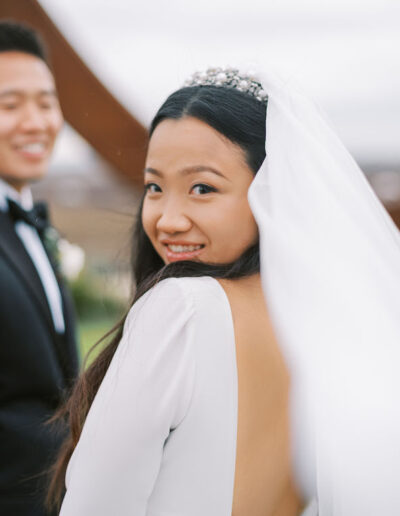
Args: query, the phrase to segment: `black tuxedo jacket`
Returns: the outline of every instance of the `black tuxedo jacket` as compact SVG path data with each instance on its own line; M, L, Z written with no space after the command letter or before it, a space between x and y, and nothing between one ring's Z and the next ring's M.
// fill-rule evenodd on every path
M42 516L46 514L42 504L46 478L43 473L54 459L55 454L61 443L66 429L60 429L57 433L45 423L59 405L77 374L78 363L72 302L64 285L60 283L66 329L64 336L56 333L45 293L35 267L14 229L14 225L8 214L0 211L0 516Z

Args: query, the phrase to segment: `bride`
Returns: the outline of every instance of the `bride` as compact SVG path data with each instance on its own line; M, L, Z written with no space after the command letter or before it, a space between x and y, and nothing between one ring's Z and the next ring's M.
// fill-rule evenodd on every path
M398 358L398 312L399 244L398 233L357 167L315 109L299 92L271 76L262 81L229 68L198 73L164 102L152 122L144 175L145 192L138 215L134 270L137 286L135 300L117 335L81 377L65 409L72 429L55 469L50 496L61 499L65 472L67 489L60 515L238 516L357 515L398 514L399 444L394 437L399 427L397 377L393 360Z

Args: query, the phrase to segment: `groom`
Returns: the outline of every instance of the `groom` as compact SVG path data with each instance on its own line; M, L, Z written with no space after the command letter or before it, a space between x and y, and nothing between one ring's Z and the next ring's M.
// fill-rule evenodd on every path
M43 474L53 460L60 445L65 427L56 433L45 423L54 413L77 373L78 365L72 305L56 265L57 239L49 226L44 205L34 207L29 184L40 179L46 174L54 143L63 121L52 74L47 64L43 48L35 32L28 28L11 22L0 22L0 516L43 516L47 514L43 503L46 478Z

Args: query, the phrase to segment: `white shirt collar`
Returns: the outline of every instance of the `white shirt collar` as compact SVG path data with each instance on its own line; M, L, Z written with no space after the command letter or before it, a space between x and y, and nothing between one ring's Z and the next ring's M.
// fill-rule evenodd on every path
M23 187L20 192L19 192L4 180L0 178L0 211L8 211L7 198L9 198L20 204L25 210L30 210L33 206L33 200L31 191L28 186Z

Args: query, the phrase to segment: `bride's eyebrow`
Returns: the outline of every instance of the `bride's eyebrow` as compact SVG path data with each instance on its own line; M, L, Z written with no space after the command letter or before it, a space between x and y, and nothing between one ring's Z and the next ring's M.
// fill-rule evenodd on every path
M210 166L196 165L194 166L187 167L179 171L180 174L184 175L188 175L193 173L206 172L210 172L215 174L227 180L229 179L226 176L216 169Z
M150 167L148 167L144 169L144 173L150 173L159 177L163 177L163 174L157 170Z
M180 170L179 174L183 175L187 175L195 173L204 172L210 172L215 174L229 181L231 181L226 176L216 169L210 166L196 165L194 166L186 167ZM162 173L156 169L150 167L146 167L144 171L146 173L150 173L159 177L163 177Z

